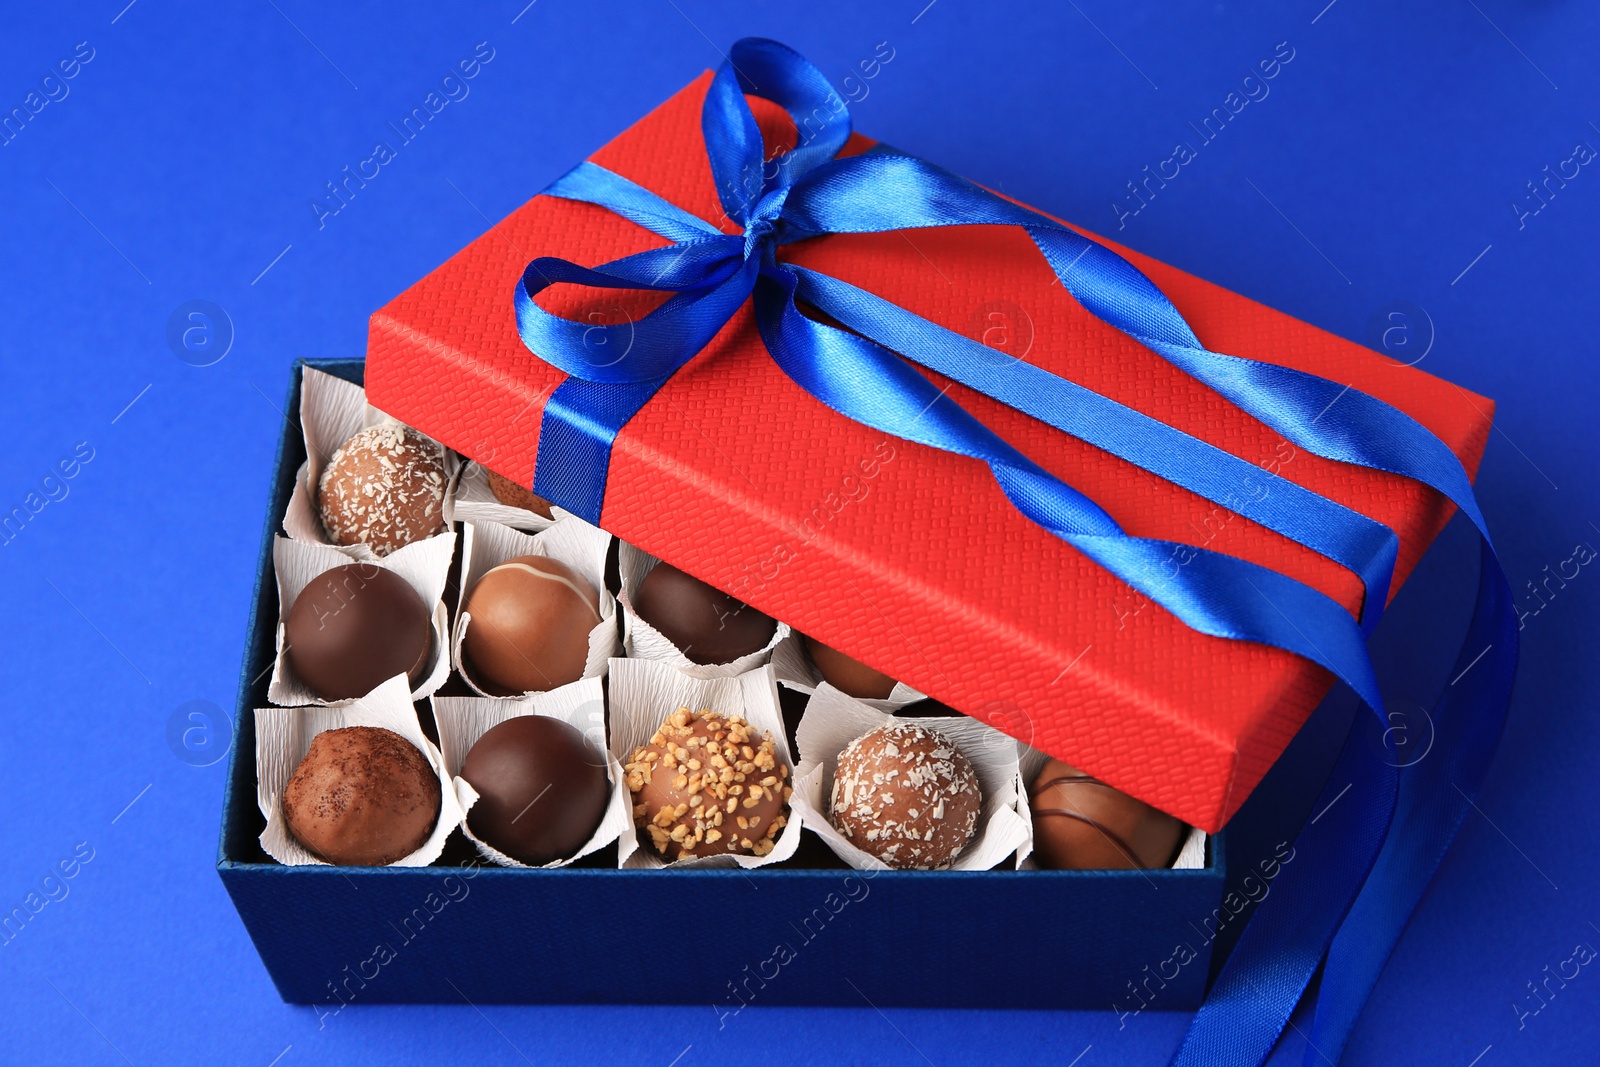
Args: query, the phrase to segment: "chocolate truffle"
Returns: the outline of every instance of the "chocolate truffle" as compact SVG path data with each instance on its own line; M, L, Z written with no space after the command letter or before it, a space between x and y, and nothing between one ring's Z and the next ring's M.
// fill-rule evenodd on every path
M853 697L868 699L886 699L897 684L896 680L806 635L803 642L819 674L831 685Z
M332 701L361 697L391 677L403 673L413 687L425 675L429 662L433 635L428 607L409 583L395 573L368 561L333 568L314 577L297 595L285 622L286 659L297 677L321 699Z
M541 715L522 715L504 721L484 733L467 754L460 773L480 796L466 817L470 830L486 843L522 863L536 866L571 857L587 842L601 822L610 793L604 758L579 730L561 720Z
M436 772L416 745L390 730L358 726L319 732L289 780L282 797L282 811L293 837L319 858L333 865L378 866L392 863L418 850L431 836L440 812L441 790Z
M1049 869L1141 869L1169 867L1175 858L1186 829L1180 821L1081 772L1060 760L1050 759L1032 782L1029 792L1034 838L1034 857L1039 866Z
M549 557L532 555L513 558L485 573L471 589L464 610L470 617L462 647L468 673L479 688L501 695L550 690L582 678L586 666L590 631L601 621L598 596L593 586L569 566Z
M632 604L640 617L668 639L688 658L698 664L722 664L762 650L772 638L777 625L773 619L668 564L659 562L642 581Z
M725 717L705 709L696 713L683 706L667 719L647 744L636 748L625 763L626 780L633 797L633 819L659 854L669 861L725 853L765 856L773 850L778 833L787 822L787 803L792 793L788 768L780 762L772 738L752 729L741 717Z
M550 503L516 482L485 467L484 468L491 491L499 502L508 506L530 511L547 519L552 517Z
M332 543L342 545L366 544L378 557L444 530L442 507L445 487L445 472L441 448L422 434L391 421L359 431L336 452L320 477L318 503L324 527Z
M851 742L838 757L831 794L830 818L835 828L858 847L895 869L942 869L953 863L975 834L982 801L980 781L968 758L944 736L915 722L897 721L877 728Z

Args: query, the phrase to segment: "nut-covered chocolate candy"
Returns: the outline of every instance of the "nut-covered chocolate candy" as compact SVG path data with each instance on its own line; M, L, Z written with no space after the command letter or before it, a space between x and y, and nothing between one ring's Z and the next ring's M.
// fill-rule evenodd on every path
M552 517L550 503L513 480L485 467L488 483L493 494L500 503L532 512L548 519Z
M705 709L697 713L680 707L656 732L649 743L636 748L625 763L626 780L633 797L633 819L657 852L669 861L723 853L768 855L787 820L787 803L792 793L788 768L778 758L773 740L753 729L740 717L725 717Z
M858 847L895 869L942 869L951 865L974 836L982 803L980 780L967 757L942 734L910 720L885 724L852 741L839 756L833 780L829 816L836 829Z
M282 798L282 812L293 836L317 857L335 865L374 866L390 864L418 850L431 836L440 812L441 790L436 772L416 745L390 730L357 726L319 732L288 782Z
M819 673L829 684L853 697L867 699L886 699L897 684L896 680L808 636L804 636L804 642L806 649Z
M1146 869L1171 866L1186 831L1182 822L1058 760L1050 759L1035 778L1029 789L1034 838L1034 857L1039 866L1049 869Z
M445 470L441 448L423 435L392 420L358 432L336 452L320 477L317 499L324 527L332 543L343 545L365 544L381 557L405 545L444 531L442 508L445 486Z
M480 796L467 815L468 826L484 843L521 862L535 867L572 856L590 839L605 813L610 790L603 756L577 729L563 721L543 715L522 715L507 720L486 731L467 753L460 774Z
M698 664L724 664L763 649L773 637L777 625L773 619L665 562L657 564L642 581L632 604L640 617L672 642L688 658Z
M462 646L467 670L473 681L486 691L501 695L547 691L582 678L586 666L590 632L600 621L598 593L589 582L568 565L549 557L529 555L508 560L485 573L471 589L464 610L470 617Z
M321 699L332 701L360 697L395 675L404 674L413 687L426 674L433 636L428 607L409 583L395 573L368 561L333 568L312 578L295 598L285 622L286 659L297 677Z

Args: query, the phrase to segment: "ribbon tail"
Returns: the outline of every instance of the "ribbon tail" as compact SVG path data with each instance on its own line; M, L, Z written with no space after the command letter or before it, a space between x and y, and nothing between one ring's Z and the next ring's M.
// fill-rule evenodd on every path
M1499 742L1512 689L1518 637L1510 587L1488 544L1482 543L1478 601L1449 685L1433 713L1433 744L1400 773L1398 805L1393 828L1362 893L1330 948L1310 1038L1316 1049L1337 1062L1378 979L1478 792ZM1307 1049L1307 1067L1321 1060L1317 1052Z
M1027 362L1006 355L920 317L854 285L793 264L785 265L799 280L797 294L840 323L907 358L1246 517L1346 567L1361 578L1365 591L1361 620L1364 633L1370 633L1385 609L1398 548L1398 537L1383 524L1146 415Z

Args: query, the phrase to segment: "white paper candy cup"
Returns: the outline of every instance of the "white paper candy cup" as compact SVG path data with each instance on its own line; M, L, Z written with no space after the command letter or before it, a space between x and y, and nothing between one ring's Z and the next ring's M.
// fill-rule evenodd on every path
M392 731L418 747L439 777L441 792L440 813L432 834L420 848L389 866L415 867L428 865L438 859L452 830L462 822L463 815L445 770L441 754L423 734L403 677L397 675L361 698L338 706L279 707L255 709L258 806L267 823L259 839L264 851L275 860L286 865L329 865L306 849L290 833L279 802L292 775L309 750L314 736L325 731L355 726L378 727Z
M599 678L606 674L608 662L618 651L615 598L606 590L605 563L612 536L576 517L567 516L538 534L528 534L498 523L463 523L463 559L455 624L451 639L451 662L473 692L487 698L509 700L518 697L497 697L485 691L472 677L462 654L462 645L472 618L464 609L474 586L488 571L513 558L528 555L546 556L571 567L594 587L598 594L600 621L590 631L583 679Z
M411 695L413 700L421 700L439 689L448 678L450 668L447 610L442 600L456 537L449 533L410 544L381 559L356 560L335 546L321 545L278 536L274 541L274 566L280 603L276 657L267 697L274 704L289 706L342 704L348 701L326 701L311 691L295 674L287 655L286 622L294 601L312 578L326 571L356 562L392 571L411 585L431 611L430 667Z
M784 766L793 767L778 700L775 676L769 666L734 677L696 677L662 662L615 658L610 665L610 752L620 765L626 763L636 747L647 744L663 722L680 708L741 717L755 730L773 738L777 757ZM768 855L723 854L680 860L667 864L652 848L640 847L619 865L628 868L760 867L790 858L798 847L801 833L801 817L791 801L787 820ZM630 818L629 831L636 834Z
M806 652L801 635L793 630L772 652L772 662L779 683L790 689L809 694L813 693L824 681ZM926 695L898 680L889 696L883 699L856 698L868 706L878 710L892 713L905 706L926 699Z
M464 464L456 481L453 497L454 517L457 521L479 524L493 522L531 533L541 532L563 518L576 516L557 507L552 507L552 518L547 518L532 511L502 503L494 494L489 482L487 468L474 461L469 461Z
M1022 854L1030 846L1031 828L1017 808L1021 788L1016 741L979 721L967 716L898 719L823 683L813 694L799 723L796 739L801 752L793 803L802 813L806 825L820 836L840 858L857 870L891 870L887 864L856 846L835 828L828 816L834 775L840 753L854 740L887 723L912 722L942 734L968 758L979 778L984 798L974 836L948 870L988 870L996 867L1014 854Z
M1032 852L1031 816L1028 804L1027 787L1039 773L1049 758L1047 754L1026 745L1019 745L1019 768L1023 785L1020 810L1030 827L1030 839L1028 853ZM1203 869L1205 864L1207 833L1196 827L1189 827L1176 857L1171 865L1171 870ZM1019 869L1039 869L1038 862L1026 855L1018 865Z
M624 621L624 647L628 658L666 663L693 677L700 678L735 677L767 664L774 651L791 633L790 627L781 621L777 623L773 637L763 649L724 664L698 664L691 660L664 635L639 616L632 606L643 578L661 561L624 541L619 547L620 600Z
M329 546L356 560L373 560L377 556L367 545L335 546L329 541L317 506L317 490L322 473L340 447L359 431L389 421L388 415L366 403L365 389L336 376L307 367L302 374L300 417L307 457L297 473L295 485L283 521L284 531L294 540ZM441 508L446 532L453 522L453 495L460 461L450 449L441 447L444 462L445 492Z
M547 868L561 867L619 840L619 857L624 860L637 846L632 829L631 801L620 765L606 747L604 691L600 679L590 677L544 693L513 699L478 697L433 697L432 701L446 776L452 781L457 802L466 817L480 796L460 774L468 752L489 729L518 716L542 715L561 720L581 731L606 761L611 795L602 820L589 840L573 856L541 865ZM482 841L465 821L461 829L483 857L503 867L528 867Z

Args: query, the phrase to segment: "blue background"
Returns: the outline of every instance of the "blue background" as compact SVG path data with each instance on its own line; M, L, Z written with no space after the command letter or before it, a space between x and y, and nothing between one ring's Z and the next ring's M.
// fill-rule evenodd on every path
M1101 0L1047 6L918 0L875 5L765 3L512 1L465 12L260 0L229 6L117 1L8 10L0 40L0 111L16 107L83 40L95 57L0 150L1 513L25 504L81 441L94 455L0 550L0 914L18 906L82 842L94 856L0 952L2 1060L85 1063L547 1063L601 1057L686 1066L745 1058L864 1063L1164 1063L1187 1023L1175 1014L1019 1013L752 1009L719 1031L709 1009L369 1007L327 1021L279 1002L213 870L223 765L178 758L167 727L188 701L232 704L270 466L291 359L361 355L368 314L707 66L738 36L758 33L791 42L838 83L885 40L895 53L851 109L864 131L1333 331L1369 343L1391 324L1391 352L1501 403L1479 490L1524 609L1540 607L1525 585L1600 538L1593 351L1600 173L1590 164L1521 224L1511 204L1580 142L1600 148L1599 16L1586 5L1484 1L1153 5L1141 14ZM1600 948L1597 627L1600 571L1589 565L1525 622L1522 671L1504 744L1479 800L1376 992L1347 1055L1350 1063L1594 1062L1600 1031L1600 976L1586 968L1534 1015L1526 987L1586 943ZM1377 652L1392 693L1425 704L1441 683L1471 595L1472 540L1453 527L1398 603ZM483 40L495 57L426 130L321 227L310 204ZM1154 165L1284 40L1294 60L1119 233L1113 204L1145 164ZM195 298L223 307L234 336L224 359L179 359L166 337L169 315ZM1303 1039L1291 1031L1277 1058L1298 1063Z

